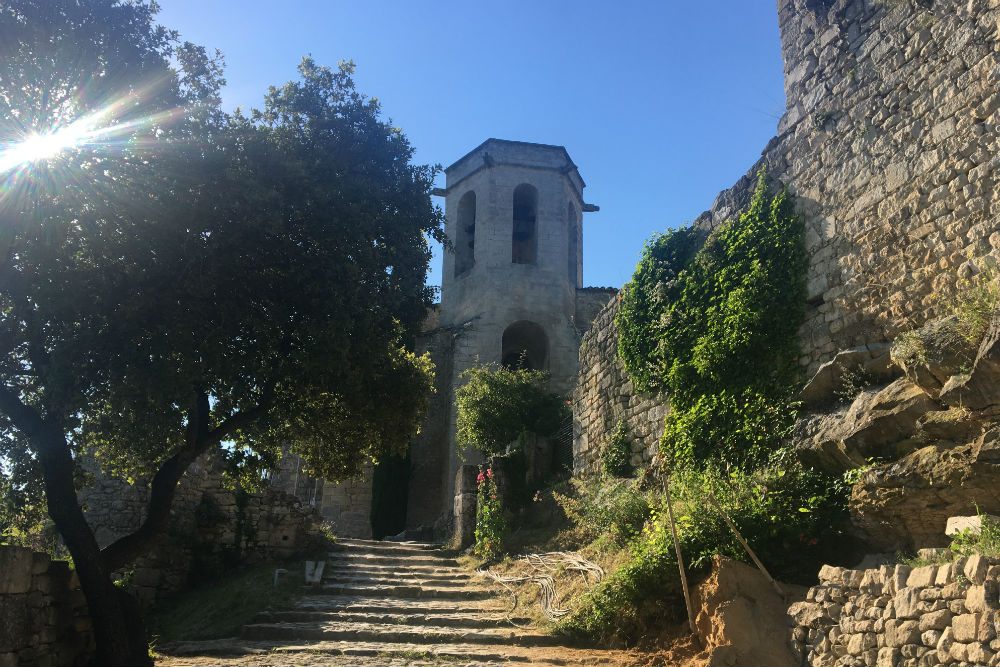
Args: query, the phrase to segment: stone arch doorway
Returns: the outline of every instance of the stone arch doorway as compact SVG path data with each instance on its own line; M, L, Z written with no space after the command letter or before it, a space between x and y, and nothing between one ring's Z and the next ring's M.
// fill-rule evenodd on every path
M546 370L548 362L548 341L544 329L536 323L529 321L518 321L507 327L503 332L501 344L501 363L506 367L512 369L522 368L530 370Z

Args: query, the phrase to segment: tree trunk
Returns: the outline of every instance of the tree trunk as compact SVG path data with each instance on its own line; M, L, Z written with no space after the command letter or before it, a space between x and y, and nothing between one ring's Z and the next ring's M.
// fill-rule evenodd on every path
M78 500L73 481L74 462L63 434L48 426L43 432L35 435L44 480L49 513L73 558L76 572L89 609L97 647L97 664L103 667L147 667L153 664L149 656L147 640L138 607L128 594L116 587L111 579L111 572L106 569L95 536L86 521Z

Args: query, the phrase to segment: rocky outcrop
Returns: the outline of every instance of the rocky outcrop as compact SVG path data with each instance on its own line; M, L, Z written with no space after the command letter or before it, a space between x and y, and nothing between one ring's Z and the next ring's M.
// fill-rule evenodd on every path
M938 398L943 388L952 376L968 371L975 357L975 348L964 337L958 316L950 316L927 323L921 328L901 334L894 342L891 355L893 362L901 368L909 379L933 398Z
M985 418L1000 417L1000 316L995 317L980 346L971 370L968 374L953 376L947 380L941 392L941 399L951 405L958 405L974 412Z
M906 378L901 378L884 387L863 390L848 408L825 414L808 416L801 421L798 428L797 445L803 460L810 464L827 470L840 471L865 465L869 459L896 459L920 447L923 440L921 436L921 420L927 414L944 408Z
M974 355L962 350L975 349L959 335L960 323L951 316L904 335L893 343L892 356L906 374L885 387L862 390L849 406L801 417L794 439L801 458L808 464L834 473L861 467L870 467L853 489L850 504L854 522L872 547L890 551L945 543L944 528L948 516L1000 510L1000 495L995 491L1000 480L1000 427L996 424L1000 411L1000 318L995 318Z
M932 445L922 448L896 461L876 467L866 473L853 489L850 501L852 519L873 546L887 551L912 549L917 546L944 546L947 542L944 531L949 517L977 512L1000 513L1000 428L993 428L971 443L955 447Z
M901 372L892 362L890 356L890 345L886 343L872 343L838 352L833 359L822 364L800 392L799 399L807 409L821 408L833 403L854 384L873 385L885 384L899 377Z

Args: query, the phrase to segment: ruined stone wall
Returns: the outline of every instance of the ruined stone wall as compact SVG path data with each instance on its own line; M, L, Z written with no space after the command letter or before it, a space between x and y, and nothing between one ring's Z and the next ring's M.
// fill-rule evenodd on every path
M76 577L66 561L53 561L46 555L21 547L0 545L0 667L75 667L85 664L93 652L93 639L85 602Z
M807 319L800 331L801 363L808 376L841 350L890 341L895 335L948 312L963 281L992 266L1000 255L1000 227L996 181L1000 160L1000 40L1000 1L984 0L778 0L778 13L784 62L787 109L760 159L734 187L722 192L695 224L709 230L736 216L749 200L757 171L764 166L775 186L787 186L805 223L809 258ZM613 322L604 312L581 345L580 387L576 395L579 452L591 453L608 434L607 416L632 411L629 424L642 431L647 397L636 397L614 362Z
M322 538L320 516L295 497L270 487L256 493L238 493L228 488L214 459L209 454L195 462L178 484L168 528L155 545L124 574L132 590L144 605L153 602L159 594L184 589L192 581L238 562L285 558L309 548ZM99 475L80 494L86 517L102 547L135 530L144 518L148 501L148 487L143 484L131 485L120 479Z
M668 408L666 400L656 394L635 392L617 355L617 334L614 324L614 318L618 308L618 299L613 300L599 313L590 330L583 338L580 348L580 374L573 396L574 429L573 466L575 474L592 474L600 471L600 457L619 421L624 421L632 449L632 465L637 467L647 464L655 453L663 428L663 421Z
M359 477L338 482L325 482L319 512L328 521L337 536L362 539L370 539L372 535L371 516L373 468L370 464Z
M890 667L918 667L937 665L996 665L1000 659L1000 641L997 637L997 625L1000 620L998 589L1000 566L997 562L977 555L950 563L912 568L905 565L885 565L876 569L854 570L825 566L820 573L820 583L809 590L806 601L793 604L789 610L795 626L792 632L792 647L809 667L831 667L835 665L874 665Z

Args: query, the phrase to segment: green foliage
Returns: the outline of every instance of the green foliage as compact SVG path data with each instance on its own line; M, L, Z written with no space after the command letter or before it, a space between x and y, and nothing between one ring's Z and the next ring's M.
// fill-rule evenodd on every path
M713 498L729 516L774 575L784 580L809 581L819 564L844 549L846 542L840 529L847 517L846 496L838 479L804 468L789 450L778 450L759 469L749 472L735 470L727 472L712 464L702 470L686 469L670 481L680 541L688 567L697 573L708 567L716 553L745 562L749 558L712 503ZM629 561L595 588L563 626L569 633L604 640L614 636L629 642L638 641L649 618L677 620L683 615L677 567L664 506L653 507L653 515L639 536L631 542Z
M587 480L572 479L567 493L553 492L554 499L566 515L578 528L580 539L593 541L606 536L619 545L623 545L635 538L651 515L654 499L640 489L637 480Z
M504 556L504 538L507 527L502 501L499 495L498 487L491 466L481 470L477 478L477 517L473 553L487 562L497 562Z
M954 312L960 324L960 332L971 345L977 346L986 332L992 320L1000 314L1000 270L993 266L989 266L972 278L959 285L961 291L954 308Z
M601 455L601 462L604 473L612 477L629 477L633 471L631 460L631 441L628 436L627 426L623 420L619 420L612 434Z
M662 316L680 296L685 284L682 274L704 242L705 234L691 226L656 235L645 244L641 258L631 279L622 289L620 306L616 317L619 356L638 390L666 389L661 370L667 362L658 343L664 326Z
M968 530L961 531L952 536L952 540L949 546L954 553L964 556L979 554L995 558L1000 557L1000 522L990 516L979 513L982 528L978 531Z
M501 456L507 453L507 447L527 431L543 437L554 436L570 412L562 397L546 389L548 376L545 372L522 369L511 369L495 364L473 366L462 374L465 384L456 391L458 441L465 447L483 452L487 457Z
M699 396L689 405L676 405L672 402L670 411L666 416L661 448L669 465L676 470L714 458L739 466L749 467L763 459L791 434L795 421L795 411L788 402L751 390L741 394L724 390L714 394Z
M806 260L803 225L793 214L787 192L770 196L763 171L748 207L738 218L721 224L695 252L696 231L678 232L657 238L648 246L632 280L626 288L617 320L620 355L636 386L666 390L672 403L661 447L674 466L720 458L735 464L751 466L777 447L795 420L790 398L799 373L797 331L804 315Z
M156 3L143 0L20 0L0 3L0 144L4 149L0 203L0 442L15 493L44 478L45 504L74 559L99 640L96 661L108 665L141 664L146 658L135 653L141 629L113 592L108 573L133 561L165 528L176 481L196 458L225 444L235 466L256 475L286 444L305 459L312 473L328 479L348 477L390 452L402 452L418 429L432 388L430 361L406 351L432 300L425 278L431 256L429 238L443 239L440 210L430 200L436 168L412 164L414 150L404 134L384 117L378 101L356 90L351 62L331 69L304 58L297 79L269 90L259 111L227 115L221 110L222 62L154 22ZM75 495L73 469L88 458L132 480L153 479L146 527L98 552ZM70 125L88 139L42 159L9 166L7 148ZM102 641L128 635L130 641Z

